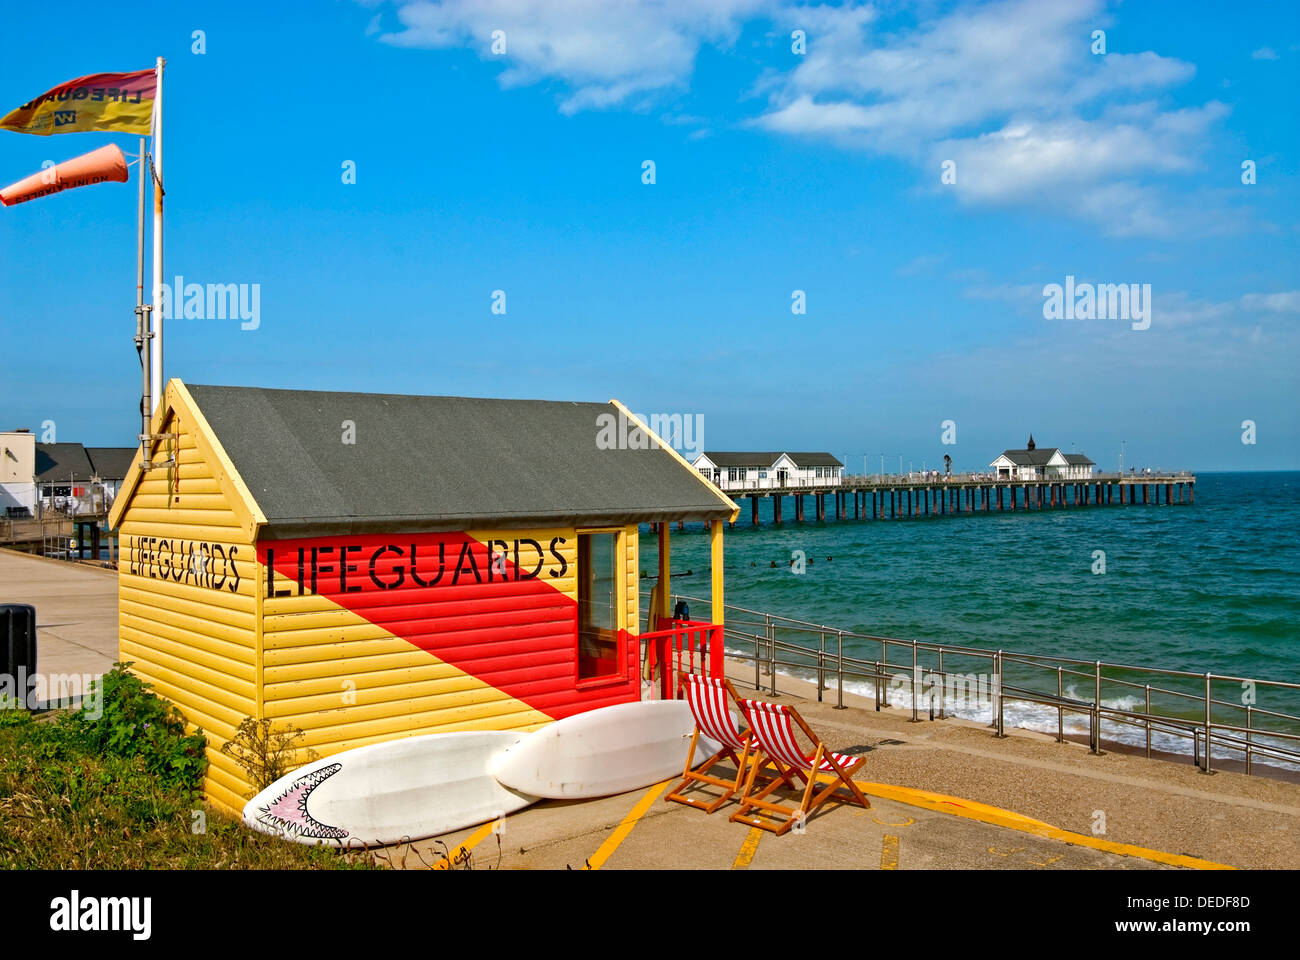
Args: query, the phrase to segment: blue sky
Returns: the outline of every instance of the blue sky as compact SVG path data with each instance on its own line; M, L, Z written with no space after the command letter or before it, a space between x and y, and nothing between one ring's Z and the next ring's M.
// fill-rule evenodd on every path
M978 469L1032 431L1040 443L1085 451L1110 470L1125 440L1130 464L1205 470L1300 468L1300 193L1296 162L1300 109L1300 17L1294 4L1036 2L807 5L770 0L339 3L143 4L130 19L71 3L66 21L93 20L94 30L31 30L0 62L0 112L85 72L141 69L166 56L167 280L260 284L260 327L245 332L237 320L172 320L167 327L167 374L192 382L599 401L617 396L637 412L703 414L705 446L716 449L828 449L858 468L954 457L956 467ZM133 346L135 184L95 186L0 210L0 327L6 344L0 427L57 425L58 440L130 445L136 432L139 370ZM1151 285L1151 327L1135 331L1126 319L1045 320L1043 286L1076 281ZM133 152L136 138L90 134L36 137L0 131L0 183L115 140ZM942 421L956 421L957 445L940 444ZM493 290L506 291L506 315L491 313ZM1241 443L1244 419L1256 421L1257 444ZM792 291L805 291L806 314L791 313ZM506 53L492 54L492 31L504 30ZM1241 183L1244 160L1256 163L1256 184ZM1092 53L1094 30L1105 31L1106 54ZM343 184L343 162L356 163L356 184ZM944 161L955 163L956 183L940 182ZM805 32L806 52L792 52L792 31ZM643 161L655 162L655 184L642 183ZM203 30L206 53L192 53L194 30Z

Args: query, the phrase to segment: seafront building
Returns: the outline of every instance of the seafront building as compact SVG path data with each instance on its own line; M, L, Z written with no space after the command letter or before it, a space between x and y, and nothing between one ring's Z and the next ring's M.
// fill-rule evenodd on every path
M1038 448L1031 433L1025 449L1007 449L990 464L998 480L1086 480L1092 478L1095 462L1082 453L1065 453L1056 447Z
M38 443L29 429L0 432L0 515L11 517L28 517L36 515L39 508L64 510L73 514L88 513L102 514L112 502L131 462L135 447L86 447L76 442Z
M705 451L691 464L704 476L722 490L780 489L794 487L823 487L838 486L842 483L844 463L827 452L727 452Z

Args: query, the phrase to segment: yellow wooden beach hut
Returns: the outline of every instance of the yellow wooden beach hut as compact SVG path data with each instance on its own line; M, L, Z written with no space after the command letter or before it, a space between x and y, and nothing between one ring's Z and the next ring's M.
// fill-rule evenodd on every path
M661 582L667 583L671 522L709 523L712 538L714 623L721 623L723 521L735 520L737 506L619 404L415 396L190 385L172 379L153 419L147 465L138 451L109 516L120 536L119 603L120 657L207 734L209 768L204 790L216 804L236 812L253 792L244 771L219 751L245 717L266 718L306 734L304 744L323 756L372 742L425 733L464 730L531 730L574 713L641 698L642 659L639 638L640 531L643 524L658 525ZM628 442L607 443L611 422Z

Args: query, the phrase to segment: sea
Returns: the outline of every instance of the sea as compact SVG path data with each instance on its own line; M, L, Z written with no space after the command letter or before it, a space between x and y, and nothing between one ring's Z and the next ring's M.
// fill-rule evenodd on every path
M1194 503L1109 505L951 515L901 520L853 520L850 496L847 519L835 521L832 498L827 498L827 521L796 523L787 499L782 526L772 524L772 499L760 499L760 525L751 525L749 500L725 536L726 604L861 634L1087 661L1300 684L1300 472L1198 473ZM1204 721L1204 705L1173 694L1204 695L1204 681L1106 668L1102 703L1122 709L1142 709L1147 682L1156 688L1152 706L1169 715ZM1246 725L1245 704L1257 711L1250 725L1300 733L1300 724L1267 718L1260 710L1300 716L1300 691L1218 679L1212 682L1215 722ZM672 530L673 594L708 600L710 588L708 535L699 524ZM1005 723L1056 731L1056 707L1005 699ZM1002 682L1056 691L1055 672L1005 663ZM643 527L643 607L657 569L657 540ZM844 655L872 660L881 657L879 642L845 638ZM1066 674L1062 686L1064 695L1092 700L1094 679ZM1143 729L1107 723L1102 736L1144 745ZM950 712L991 720L987 702L958 698ZM1191 739L1156 734L1152 748L1191 753ZM890 673L911 671L911 651L895 646L889 653ZM946 669L988 673L990 662L948 657ZM1068 717L1067 733L1087 731L1086 715ZM887 694L911 705L911 681ZM875 683L846 684L854 692L874 696ZM708 605L695 602L692 617L707 620ZM783 635L819 647L819 635ZM810 671L788 666L784 672L808 677ZM754 619L736 612L728 622ZM938 704L941 688L928 686Z

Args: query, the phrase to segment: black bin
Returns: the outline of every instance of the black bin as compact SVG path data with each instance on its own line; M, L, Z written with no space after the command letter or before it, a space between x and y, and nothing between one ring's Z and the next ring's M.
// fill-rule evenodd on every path
M35 693L37 654L36 611L34 606L23 604L0 604L0 686L0 690L22 699L21 706L30 708L36 706Z

